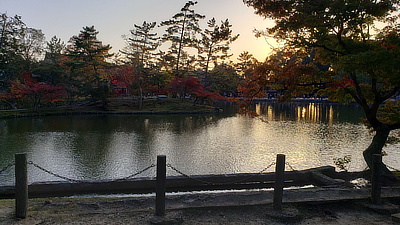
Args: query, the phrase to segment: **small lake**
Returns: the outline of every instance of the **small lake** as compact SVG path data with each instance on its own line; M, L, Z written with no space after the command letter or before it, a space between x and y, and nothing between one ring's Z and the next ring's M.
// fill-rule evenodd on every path
M276 160L276 154L285 154L287 163L297 170L327 165L334 165L333 158L351 155L350 171L364 170L366 166L362 157L362 151L371 143L372 135L360 122L363 112L356 104L345 105L330 103L261 103L254 107L268 122L237 114L232 106L224 106L224 112L218 115L103 115L95 116L91 115L9 119L0 120L0 170L14 160L14 154L26 152L29 160L55 173L74 179L114 179L129 176L156 162L157 155L166 155L168 163L188 175L201 174L217 174L259 172ZM48 181L60 179L29 165L29 182ZM400 161L398 150L400 145L391 145L384 149L389 155L383 158L387 164L396 168ZM0 185L14 183L14 172L13 168L0 174ZM140 176L155 176L155 168L140 174ZM167 169L168 175L178 175L175 171ZM267 172L275 171L272 166Z

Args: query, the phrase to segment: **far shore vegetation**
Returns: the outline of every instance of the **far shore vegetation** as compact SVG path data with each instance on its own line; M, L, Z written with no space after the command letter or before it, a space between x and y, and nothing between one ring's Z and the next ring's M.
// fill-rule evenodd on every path
M200 104L194 104L192 100L187 99L169 98L164 98L154 97L143 99L143 108L139 110L137 107L137 99L130 97L120 97L116 98L105 99L108 103L104 106L102 101L78 101L73 104L68 105L66 102L59 102L56 104L42 106L39 110L27 109L0 110L0 118L16 118L27 117L50 116L75 115L96 115L107 114L111 115L116 114L124 115L141 114L202 114L219 113L220 109L211 106L206 104L198 105Z

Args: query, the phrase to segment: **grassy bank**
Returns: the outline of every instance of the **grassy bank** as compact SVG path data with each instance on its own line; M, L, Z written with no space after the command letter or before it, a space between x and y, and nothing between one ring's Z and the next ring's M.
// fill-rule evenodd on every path
M186 114L213 113L218 111L215 108L207 105L199 105L185 99L164 98L160 99L156 98L146 98L143 102L142 108L140 109L138 101L131 98L110 98L105 105L101 101L93 102L88 102L80 105L76 104L53 107L43 107L36 111L29 109L7 110L0 110L0 118L8 118L31 117L44 116L67 115L90 114Z

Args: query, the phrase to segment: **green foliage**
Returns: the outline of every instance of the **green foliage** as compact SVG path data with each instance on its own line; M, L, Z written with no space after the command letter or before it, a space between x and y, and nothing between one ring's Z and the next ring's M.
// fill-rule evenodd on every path
M66 72L66 68L62 64L62 60L63 54L65 50L65 44L60 39L55 36L53 36L51 40L47 42L47 46L45 50L45 57L38 67L33 70L33 74L39 75L39 81L54 85L58 84L60 85L64 85Z
M387 124L393 124L400 123L400 101L398 100L396 101L388 100L384 106L379 108L378 115L379 119Z
M351 156L349 155L347 155L342 158L334 158L334 163L340 170L345 171L347 172L350 166L349 164L351 163Z
M221 64L221 65L216 66L210 73L206 75L206 78L209 84L207 87L210 89L208 90L212 92L225 93L234 93L237 89L238 86L242 79L240 78L235 69L231 66L225 64Z
M26 28L25 24L22 20L20 16L16 15L14 17L10 17L5 13L0 13L0 54L0 75L1 89L6 89L9 85L8 80L14 80L17 76L23 72L24 68L25 62L21 54L23 46L20 40L22 40L24 36L24 32Z
M341 103L346 104L353 102L354 100L352 96L346 92L344 88L339 88L335 90L331 89L322 89L317 92L319 95L323 96L327 96L331 102L332 101L341 102Z
M111 49L111 45L104 45L97 38L98 31L92 26L90 27L84 27L80 34L71 38L71 44L69 47L67 52L68 60L65 64L70 68L70 76L69 78L73 84L77 87L81 94L90 94L93 88L101 87L103 83L108 83L109 78L105 70L108 64L106 59L113 55L107 52Z

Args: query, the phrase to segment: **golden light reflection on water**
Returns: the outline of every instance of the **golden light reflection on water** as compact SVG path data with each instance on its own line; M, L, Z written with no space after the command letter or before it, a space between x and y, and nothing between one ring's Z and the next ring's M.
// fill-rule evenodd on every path
M329 124L333 124L333 117L334 111L333 113L333 108L331 105L329 108L329 114L327 111L327 115L326 115L328 119Z
M342 117L348 119L354 114L351 110L345 114L339 114L340 105L338 104L312 103L301 102L299 103L264 103L256 104L254 109L257 114L262 115L263 119L270 121L281 121L289 119L295 121L299 122L303 121L315 123L325 122L332 125L336 121L340 121ZM355 119L360 120L357 118L352 118L350 119Z
M312 103L307 104L309 105L303 106L298 106L297 108L298 114L297 121L301 121L303 120L311 122L319 122L321 118L321 108L320 104Z
M255 108L255 112L260 115L261 115L266 119L270 121L275 120L282 120L291 119L298 122L305 121L314 123L318 123L322 121L332 124L338 116L334 109L332 105L324 105L320 103L304 103L300 104L292 103L287 103L287 106L283 105L276 104L272 105L266 104L256 104ZM292 108L288 111L287 108Z

